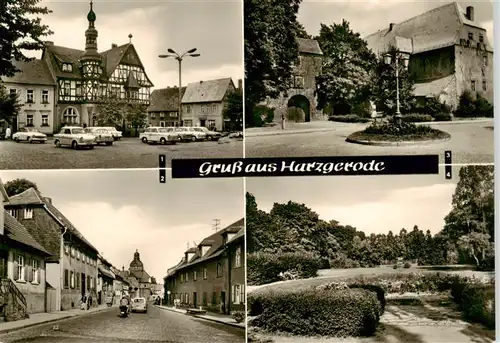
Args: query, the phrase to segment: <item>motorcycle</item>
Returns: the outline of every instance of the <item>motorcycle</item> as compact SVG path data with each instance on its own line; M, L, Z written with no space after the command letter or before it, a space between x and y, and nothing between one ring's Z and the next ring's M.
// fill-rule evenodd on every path
M128 306L124 305L122 305L118 308L120 309L120 313L121 317L127 317L128 315Z

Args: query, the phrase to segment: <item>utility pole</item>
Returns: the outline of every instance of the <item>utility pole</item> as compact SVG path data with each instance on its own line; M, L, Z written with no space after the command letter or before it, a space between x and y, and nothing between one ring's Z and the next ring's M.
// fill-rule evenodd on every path
M213 227L214 231L218 231L220 227L220 219L214 219L213 222L214 220Z

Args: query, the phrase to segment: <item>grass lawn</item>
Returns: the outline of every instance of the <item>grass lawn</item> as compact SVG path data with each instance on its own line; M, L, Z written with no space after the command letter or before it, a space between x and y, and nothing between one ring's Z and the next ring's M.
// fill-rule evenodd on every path
M276 291L283 290L294 290L318 286L327 283L337 281L341 281L348 278L353 278L357 276L381 276L387 274L392 274L399 273L403 274L414 273L448 273L457 274L463 276L470 276L474 275L478 277L490 276L494 276L494 272L483 272L471 270L446 270L439 270L437 269L431 270L416 266L408 268L394 269L390 266L380 266L382 267L370 268L333 269L327 269L318 271L318 276L314 278L294 280L285 281L281 281L269 284L258 286L248 286L248 292L271 289Z

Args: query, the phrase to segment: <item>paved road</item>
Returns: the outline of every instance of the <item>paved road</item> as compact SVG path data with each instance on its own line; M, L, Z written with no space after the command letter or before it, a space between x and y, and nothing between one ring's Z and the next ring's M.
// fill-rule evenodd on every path
M0 141L0 169L18 170L23 169L83 169L92 168L96 169L115 168L158 168L159 154L166 154L168 168L171 159L190 158L241 158L243 154L243 142L234 139L227 143L221 144L209 141L189 143L179 143L175 145L150 145L142 143L138 138L126 138L110 146L99 146L92 150L74 150L67 148L56 148L51 140L44 144L34 143L16 143L12 141Z
M288 134L282 135L246 137L245 145L246 157L280 157L287 156L292 157L315 156L345 156L368 155L404 155L427 154L439 154L441 159L440 163L444 163L444 150L451 150L453 154L453 163L494 163L494 132L492 128L492 123L478 122L477 123L449 124L439 124L432 127L449 133L452 137L449 141L427 145L420 145L389 147L368 146L349 143L345 142L346 137L352 133L363 129L367 124L352 124L348 125L340 124L338 130L323 132Z
M217 343L245 343L245 331L242 329L202 320L182 314L149 306L148 314L134 313L125 319L118 316L118 309L114 308L93 314L57 322L58 330L53 329L54 323L28 328L0 336L0 342L5 343L114 343L120 342L127 343L131 342L138 343L159 342L176 343L204 343L208 342Z

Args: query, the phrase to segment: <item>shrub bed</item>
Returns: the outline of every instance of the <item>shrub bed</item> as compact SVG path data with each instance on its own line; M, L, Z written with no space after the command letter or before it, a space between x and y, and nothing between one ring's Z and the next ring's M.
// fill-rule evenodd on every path
M375 123L367 127L365 130L356 132L350 135L347 139L349 141L357 141L361 140L368 141L391 141L395 142L408 141L419 141L445 139L450 138L449 134L425 125L417 125L413 123L402 121L401 123L397 123L394 118L389 121L381 124Z
M250 315L258 315L250 324L271 332L285 332L297 335L310 336L318 335L343 337L348 336L356 337L373 335L378 325L380 317L380 306L375 292L366 289L356 288L349 288L344 290L328 289L312 289L288 292L272 292L262 293L254 297L250 293L249 300Z
M451 114L447 113L439 113L432 116L434 117L434 121L452 121L453 118Z
M247 280L250 285L260 285L283 280L282 275L292 275L296 278L308 278L316 276L321 266L321 260L317 255L310 253L270 253L258 252L247 255Z
M366 123L370 121L370 119L362 117L358 115L354 114L349 114L351 115L342 115L330 116L328 120L338 122L353 123Z
M459 306L465 319L471 322L481 323L490 329L495 329L495 289L490 285L459 284L461 285L456 285L456 289L452 289L453 299Z
M434 119L431 115L425 114L406 114L402 116L403 121L412 123L421 122L430 122L434 120Z

